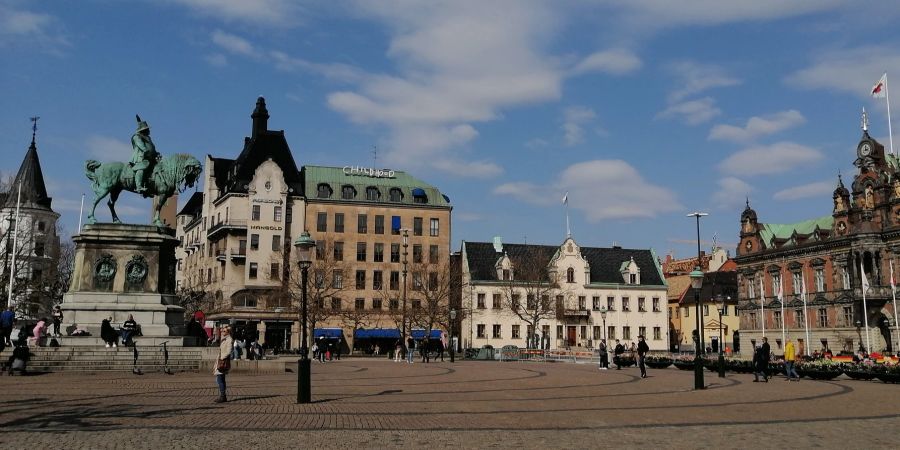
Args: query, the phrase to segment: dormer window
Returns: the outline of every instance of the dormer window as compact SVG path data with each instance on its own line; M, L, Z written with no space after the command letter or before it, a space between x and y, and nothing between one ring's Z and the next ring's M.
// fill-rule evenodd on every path
M376 201L380 200L381 194L378 188L373 186L371 186L366 188L366 199L372 201Z
M342 186L341 198L344 199L350 200L355 198L356 196L356 190L353 186L349 185L346 185Z
M322 183L317 186L317 198L330 198L332 194L332 189L329 184Z
M504 281L508 281L511 280L511 271L508 269L503 269L502 272L502 276Z
M575 282L574 269L570 267L570 268L567 269L566 275L567 283L573 283Z
M629 284L637 284L637 274L631 273L633 274L629 274Z
M428 204L428 198L424 190L420 188L416 188L412 190L413 198L414 203L421 204Z
M403 195L402 191L398 188L391 188L389 192L389 200L392 202L401 202L403 199Z

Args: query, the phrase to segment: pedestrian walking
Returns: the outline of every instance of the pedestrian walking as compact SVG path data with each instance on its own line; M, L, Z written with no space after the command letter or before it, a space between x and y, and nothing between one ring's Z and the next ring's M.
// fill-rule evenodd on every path
M54 336L62 336L61 328L61 324L63 319L63 314L60 305L56 305L52 313L52 319L54 327L54 333L53 331Z
M425 338L420 341L419 345L420 347L419 351L422 358L422 363L426 363L430 362L428 353L431 345L430 339Z
M599 348L599 370L608 370L608 353L607 346L605 341L601 341Z
M12 346L11 335L13 329L15 325L15 313L11 306L10 306L0 314L0 338L4 341L7 346Z
M641 378L647 378L645 363L645 358L648 351L649 353L649 347L647 344L643 335L638 336L639 341L637 347L638 362L641 373Z
M412 364L413 362L415 346L415 340L410 336L407 340L407 363Z
M784 363L786 376L787 376L787 381L791 381L793 377L798 381L800 380L799 374L796 372L795 365L796 356L795 349L793 342L789 339L788 339L785 345Z
M765 382L768 382L768 366L770 358L770 347L765 336L762 339L762 343L757 350L754 360L756 365L756 369L754 375L754 382L758 382L761 375Z
M398 339L395 345L394 363L395 362L401 362L402 360L402 354L403 348L401 339Z
M318 356L319 348L317 343L315 342L314 341L311 349L312 351L312 355L313 359L318 361Z
M614 357L613 361L617 366L617 370L621 370L621 356L625 351L625 346L616 338L616 345L614 348Z
M227 325L221 329L222 336L217 360L213 372L215 376L219 391L219 396L214 403L222 403L227 402L226 389L226 377L231 367L231 358L234 347L234 341L231 336L231 327Z
M119 337L118 333L114 330L111 323L113 317L109 317L101 322L101 338L105 343L107 348L113 348L117 347L118 337Z
M319 358L319 362L324 363L326 362L327 350L327 345L324 339L324 337L320 337L319 339L318 352Z

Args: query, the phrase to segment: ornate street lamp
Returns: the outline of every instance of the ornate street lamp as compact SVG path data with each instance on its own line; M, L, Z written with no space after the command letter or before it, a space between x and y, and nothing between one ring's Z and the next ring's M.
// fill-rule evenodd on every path
M450 359L451 363L455 363L455 345L453 339L453 331L455 322L457 315L456 309L451 309L449 313L450 323L450 338L449 342L450 346Z
M727 307L727 300L730 300L730 296L722 296L721 294L716 297L719 303L718 313L719 311L719 343L718 347L719 353L719 378L725 378L725 370L724 347L723 325L722 320L724 314Z
M401 340L403 341L402 346L406 346L405 341L407 337L406 333L407 329L407 267L408 259L407 261L408 250L408 229L401 229L403 246L402 261L403 266L402 275L403 280L402 291L402 329ZM412 350L408 348L405 351L409 352Z
M705 389L704 383L703 366L700 354L700 346L701 346L699 330L701 326L700 313L701 313L700 300L700 292L703 282L703 273L698 265L690 274L691 286L695 293L696 313L696 329L694 335L694 339L695 355L694 362L695 384L694 389Z
M603 326L603 332L602 334L604 343L607 343L607 339L606 332L607 334L606 323L607 311L608 311L606 306L601 306L600 310Z
M297 250L299 266L301 270L301 339L300 358L298 361L298 380L297 403L311 403L311 371L310 360L308 359L307 336L307 294L308 270L311 264L313 252L316 246L316 242L312 239L306 230L295 240L294 245Z

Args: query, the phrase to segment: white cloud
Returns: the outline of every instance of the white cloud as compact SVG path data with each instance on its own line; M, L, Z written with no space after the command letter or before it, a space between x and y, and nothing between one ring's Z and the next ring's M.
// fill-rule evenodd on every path
M561 127L564 132L564 142L566 146L573 146L584 142L584 127L594 121L597 116L593 109L582 106L572 106L564 109L564 122Z
M721 114L721 110L716 106L716 100L710 97L706 97L700 99L687 101L673 104L663 111L657 114L656 118L676 118L690 125L698 125L708 121Z
M575 75L598 72L614 75L622 75L633 72L641 68L643 64L639 57L629 50L625 49L610 49L596 52L582 59L571 71Z
M813 62L810 66L795 72L788 76L784 81L790 85L805 89L825 89L850 93L860 98L869 98L870 90L880 78L884 71L891 73L900 73L900 50L896 46L884 45L872 45L859 47L825 51L814 57ZM879 100L880 105L884 102Z
M683 208L672 191L652 184L643 178L637 170L626 162L621 160L592 160L574 164L563 170L552 184L540 185L529 182L515 182L499 185L492 192L498 195L508 195L525 202L541 206L561 205L561 199L565 191L569 193L569 206L582 212L591 224L610 219L652 218L661 213L679 210Z
M239 22L257 25L285 27L296 25L302 21L302 13L300 2L290 0L168 0L175 3L180 4L200 15L212 17L228 22Z
M740 142L750 141L758 137L764 136L776 133L793 127L802 124L806 121L803 115L799 112L795 110L787 110L763 116L755 116L750 118L745 127L721 124L714 126L711 130L708 137L709 140L724 140Z
M445 159L435 160L431 165L440 170L450 173L454 173L460 176L479 178L487 178L499 175L503 172L503 168L497 164L489 161L462 161L455 159Z
M124 141L118 139L105 136L95 135L90 135L85 142L88 155L92 157L97 158L102 162L113 161L124 161L130 159L131 149L131 145Z
M740 84L740 80L727 74L724 68L710 64L704 64L691 61L681 61L669 65L669 70L678 81L679 87L671 92L668 97L669 103L677 103L690 96L692 96L714 88L732 86Z
M60 22L57 18L51 15L22 9L13 4L17 2L0 2L0 47L11 46L25 46L31 44L37 44L52 50L60 47L69 45L67 38L62 34Z
M824 181L791 187L777 192L772 197L777 200L794 200L806 198L820 197L824 196L829 197L837 185L834 182Z
M719 164L719 169L726 173L746 176L783 173L821 160L825 156L818 150L791 142L784 141L768 145L750 147L733 154Z
M781 0L766 0L723 2L719 0L695 0L675 2L668 0L632 0L625 2L609 2L624 13L622 20L625 27L639 27L660 28L693 25L712 25L743 22L774 20L795 17L834 9L847 2L840 0L796 0L788 2Z
M465 222L471 222L483 220L483 216L481 214L469 212L457 212L453 214L453 219Z
M301 70L317 74L327 78L347 82L356 82L361 80L366 73L357 68L346 64L336 63L318 63L291 56L286 53L279 51L270 51L269 54L275 63L276 67L280 70L289 71Z
M749 194L753 191L753 187L739 178L733 177L725 177L717 181L718 188L711 198L716 206L723 209L731 208L742 203Z
M256 56L257 52L252 44L247 40L236 35L219 30L215 30L211 35L212 42L223 49L232 53L248 56Z

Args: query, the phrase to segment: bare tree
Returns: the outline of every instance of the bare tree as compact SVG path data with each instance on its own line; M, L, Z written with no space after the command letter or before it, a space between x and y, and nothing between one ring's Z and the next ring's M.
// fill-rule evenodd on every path
M308 342L312 343L312 334L316 325L340 314L343 308L334 299L340 300L340 294L347 290L347 281L344 277L348 271L342 257L338 259L335 252L335 241L330 237L323 240L317 241L316 254L308 271L307 296L307 310ZM291 298L299 319L302 299L302 281L300 269L294 258L293 262L287 271L287 281L284 285Z
M431 330L438 326L449 329L450 323L450 298L455 287L460 281L451 275L449 264L436 261L423 260L419 262L413 262L411 266L412 282L411 289L416 307L412 308L410 316L410 323L425 330L426 336L430 335Z
M536 333L541 322L559 317L563 314L565 305L559 298L561 292L556 273L550 271L549 263L552 256L539 247L529 247L521 254L510 257L510 264L508 276L504 276L502 281L503 309L517 317L528 325L528 329ZM526 347L530 348L534 346L530 336L526 336Z
M50 312L55 305L60 303L63 295L68 289L72 274L72 266L74 259L74 246L69 242L66 258L61 261L59 236L64 233L61 228L50 228L48 223L35 216L23 214L19 221L17 230L13 210L7 210L7 214L0 218L4 223L5 227L0 239L0 262L4 265L0 285L3 300L0 304L7 305L10 283L14 281L12 288L12 298L16 300L16 312L27 317L36 317Z

